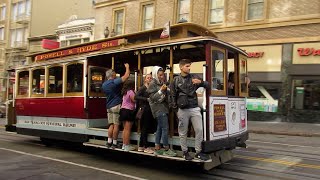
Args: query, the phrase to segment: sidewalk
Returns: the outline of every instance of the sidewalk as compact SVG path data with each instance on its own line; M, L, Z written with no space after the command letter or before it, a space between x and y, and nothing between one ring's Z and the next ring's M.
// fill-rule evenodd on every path
M282 135L303 136L309 136L320 137L320 124L299 123L283 122L268 122L252 121L248 121L248 129L250 133L265 134L275 134Z

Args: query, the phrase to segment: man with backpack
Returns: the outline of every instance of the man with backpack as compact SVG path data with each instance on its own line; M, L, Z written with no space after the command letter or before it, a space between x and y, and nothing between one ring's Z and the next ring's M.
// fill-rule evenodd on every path
M189 124L190 120L195 132L195 147L196 153L194 158L204 161L211 159L209 155L202 153L202 148L201 144L203 140L203 129L202 116L198 105L198 101L196 91L200 87L208 88L208 82L205 82L194 76L190 74L190 70L191 62L189 59L182 59L179 63L179 67L181 72L180 75L176 76L173 81L171 89L171 93L173 104L173 108L178 108L177 115L179 120L178 131L180 139L181 148L183 152L183 157L187 160L192 160L193 158L188 152L187 141L187 136Z

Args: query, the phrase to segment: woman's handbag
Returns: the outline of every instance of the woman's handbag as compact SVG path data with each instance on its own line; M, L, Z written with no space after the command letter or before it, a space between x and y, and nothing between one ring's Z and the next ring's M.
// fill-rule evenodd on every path
M142 107L140 107L137 112L135 117L138 121L139 120L142 118L143 111L144 113L144 108Z

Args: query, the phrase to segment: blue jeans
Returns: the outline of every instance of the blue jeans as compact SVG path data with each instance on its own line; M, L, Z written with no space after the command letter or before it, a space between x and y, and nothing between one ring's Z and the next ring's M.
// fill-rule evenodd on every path
M168 142L168 117L166 113L158 113L156 118L158 123L157 126L157 128L155 142L156 145L160 145L160 141L162 137L163 145L163 146L167 147L169 145Z

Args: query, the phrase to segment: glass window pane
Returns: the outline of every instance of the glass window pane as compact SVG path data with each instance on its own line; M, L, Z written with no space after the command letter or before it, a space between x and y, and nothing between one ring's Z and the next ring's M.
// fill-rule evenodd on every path
M182 19L182 18L188 21L189 21L190 4L190 0L180 0L179 2L178 21Z
M70 42L70 45L80 44L81 43L81 39L76 39L68 41Z
M264 0L249 0L248 2L249 4L256 3L264 2Z
M151 4L143 6L144 10L142 25L142 30L146 30L154 28L153 27L153 4Z
M90 38L85 38L84 37L83 42L89 42L90 40Z
M67 41L64 40L60 42L60 47L64 47L67 46Z
M118 25L116 25L116 35L121 35L122 33L122 25L120 24Z
M17 14L18 10L18 4L16 3L12 5L14 6L13 7L11 15L11 19L15 21L16 19Z
M239 76L240 80L240 88L242 93L246 93L248 92L247 85L247 69L246 65L247 67L246 59L242 58L241 57L239 61L240 69L239 74L240 78Z
M223 22L224 16L224 0L211 0L211 4L210 13L209 21L210 25L212 23L219 23Z
M22 1L18 3L18 15L24 14L26 9L25 3Z
M249 4L248 7L248 20L257 19L261 19L263 17L264 9L264 4L262 3L257 3L253 4Z
M6 14L6 6L2 6L4 7L1 7L1 13L0 20L5 20Z
M122 24L123 20L123 10L119 10L121 11L117 11L116 16L116 21L119 25L119 23Z
M224 10L222 9L214 9L216 10L212 10L211 13L210 23L216 23L223 22L224 12Z
M320 110L320 80L293 80L293 88L294 93L293 98L293 105L295 109L303 109L316 110Z
M33 71L32 78L32 94L44 94L45 82L45 69L37 69Z
M16 34L15 36L16 30L10 30L10 47L14 47L15 45L15 43L16 39L15 41Z
M144 30L147 30L152 29L152 20L145 20L144 23Z
M152 19L153 17L153 5L146 5L145 8L145 19Z
M224 53L220 51L216 50L213 50L212 53L212 90L224 90Z
M235 66L234 68L235 64L235 61L234 63L235 59L233 58L228 57L231 59L228 59L228 68L227 66L228 75L227 80L228 78L228 85L227 83L228 93L226 93L230 96L235 96L236 91L235 89L236 87L235 82L236 84L235 77L236 79L234 72ZM233 56L234 58L234 53Z
M29 15L31 14L31 1L30 0L26 0L26 14Z
M122 34L123 22L124 10L119 10L115 11L115 18L114 22L115 22L114 26L115 32L116 35L120 35Z
M97 68L91 68L91 75L90 79L91 77L90 86L90 92L93 93L103 93L102 90L102 83L104 82L105 78L105 71L106 71L105 69Z
M0 28L0 40L4 40L4 28Z
M83 78L83 64L77 63L76 64L72 64L67 66L67 93L72 92L82 92Z
M29 81L29 71L22 71L24 72L20 72L18 76L19 80L18 83L18 95L28 95Z
M55 66L57 67L53 67L49 68L49 72L48 87L48 93L62 93L63 83L63 77L62 79L63 73L63 67L59 66Z
M222 8L224 7L224 0L211 0L211 9Z

